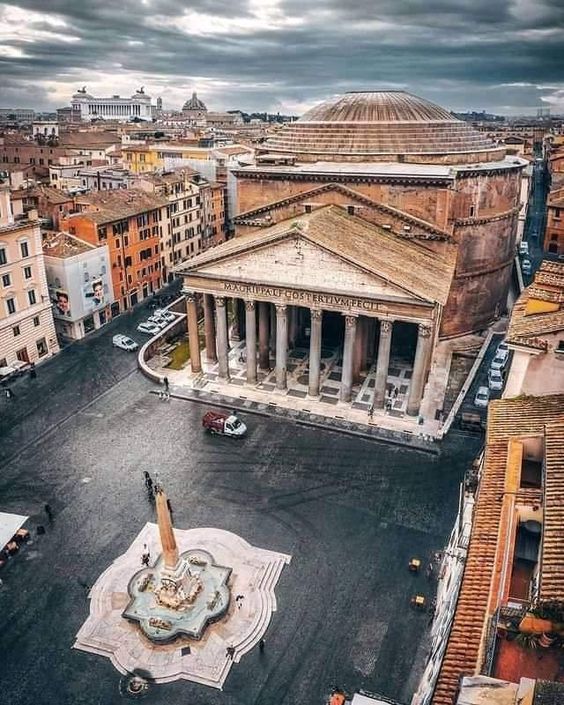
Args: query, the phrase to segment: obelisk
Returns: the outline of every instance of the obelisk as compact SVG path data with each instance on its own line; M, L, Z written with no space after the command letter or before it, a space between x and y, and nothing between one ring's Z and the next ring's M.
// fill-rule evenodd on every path
M179 555L173 529L172 520L168 506L167 497L164 491L160 488L155 492L156 501L157 519L164 559L165 567L173 571L178 563Z

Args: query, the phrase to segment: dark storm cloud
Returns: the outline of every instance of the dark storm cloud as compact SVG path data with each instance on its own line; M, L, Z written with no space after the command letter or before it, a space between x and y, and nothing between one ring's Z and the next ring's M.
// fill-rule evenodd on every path
M390 0L247 0L189 0L90 0L14 0L9 3L0 2L0 102L51 108L66 102L79 84L107 82L107 93L114 92L112 83L118 80L129 85L141 79L153 95L162 93L171 107L177 107L186 91L196 87L214 107L269 108L300 108L317 99L346 90L392 86L403 87L454 109L474 108L513 112L532 111L544 100L556 108L564 104L564 40L564 4L559 0Z

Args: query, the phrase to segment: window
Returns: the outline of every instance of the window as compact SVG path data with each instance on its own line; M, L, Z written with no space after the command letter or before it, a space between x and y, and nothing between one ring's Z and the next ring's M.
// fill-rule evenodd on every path
M4 265L7 264L6 248L0 247L0 265Z
M40 318L39 316L35 316L33 319L33 323L34 327L38 327L40 324Z
M475 213L475 206L473 205L471 205L469 211L469 217L474 217Z
M27 242L21 242L20 244L21 256L24 258L29 257L29 246Z
M13 332L14 337L19 336L20 334L20 327L18 326L14 326L12 330Z
M15 298L10 298L6 300L6 305L8 313L8 315L14 314L16 311L16 302Z
M11 276L9 273L5 273L7 274L2 275L2 283L3 287L9 287L11 284Z
M29 305L33 305L37 303L36 294L35 290L30 290L28 291L28 295Z
M39 356L40 357L41 357L47 354L48 350L45 338L43 338L37 341L36 342L37 351Z
M26 266L23 270L25 279L31 279L32 277L32 269L30 266Z

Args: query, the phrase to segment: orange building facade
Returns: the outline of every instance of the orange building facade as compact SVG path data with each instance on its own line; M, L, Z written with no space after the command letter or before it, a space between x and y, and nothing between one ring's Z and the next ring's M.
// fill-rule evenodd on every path
M78 212L62 218L61 225L64 230L94 245L107 244L109 250L115 301L112 307L112 315L116 315L128 309L160 289L163 284L160 255L162 233L167 231L167 200L152 194L133 191L112 192L114 193L91 194L77 201Z
M550 194L547 204L547 220L544 243L544 248L546 252L560 255L564 255L564 188L560 188Z

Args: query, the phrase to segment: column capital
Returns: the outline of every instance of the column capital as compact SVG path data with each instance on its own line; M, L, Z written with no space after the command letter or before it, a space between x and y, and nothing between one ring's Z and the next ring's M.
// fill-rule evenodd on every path
M429 324L423 323L419 323L418 326L418 331L420 336L426 338L426 337L430 337L432 333L432 328Z
M275 304L276 312L277 316L281 316L286 314L287 310L287 305L285 304Z
M358 317L357 315L349 314L342 314L345 315L345 322L346 328L350 329L356 327L356 325Z
M221 307L225 307L225 297L221 296L214 296L215 300L216 306Z
M244 303L246 311L253 311L255 310L256 302L253 300L244 300Z
M379 319L380 325L380 330L381 334L385 335L389 335L392 333L393 325L393 320L385 319Z
M312 321L313 320L319 320L322 318L323 312L321 309L310 309L310 313Z
M195 297L196 293L192 290L186 288L182 288L182 293L185 297L187 301L191 303L195 301Z

